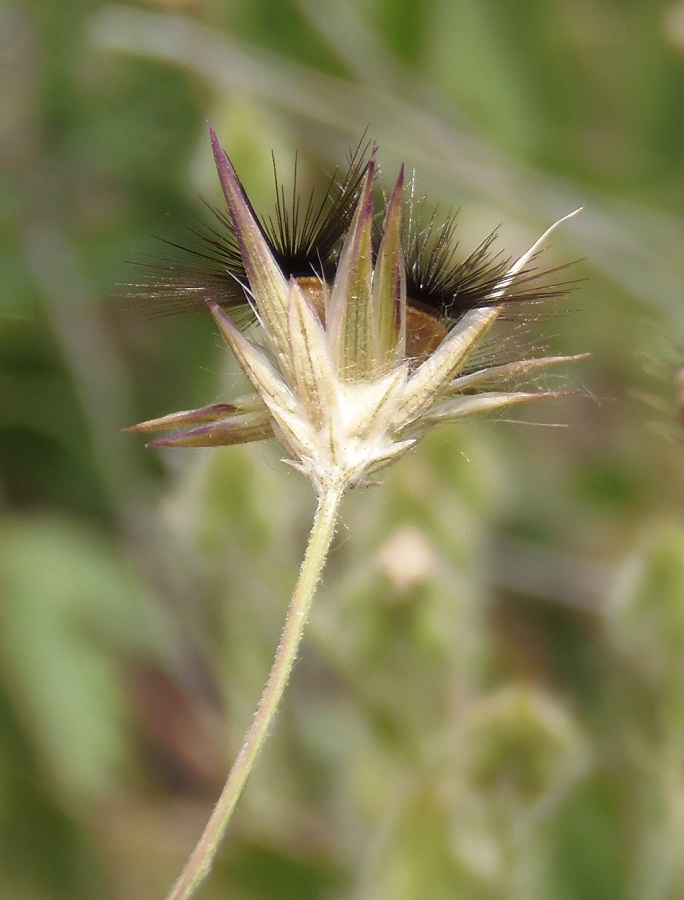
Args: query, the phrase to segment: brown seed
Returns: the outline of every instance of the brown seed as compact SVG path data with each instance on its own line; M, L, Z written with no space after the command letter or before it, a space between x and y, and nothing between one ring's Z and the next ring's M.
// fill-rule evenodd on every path
M406 356L414 361L414 365L424 361L434 352L446 335L446 326L442 321L428 312L413 305L409 297L407 309L407 325ZM320 279L314 276L307 276L296 279L299 286L310 301L318 316L322 325L325 325L325 285Z

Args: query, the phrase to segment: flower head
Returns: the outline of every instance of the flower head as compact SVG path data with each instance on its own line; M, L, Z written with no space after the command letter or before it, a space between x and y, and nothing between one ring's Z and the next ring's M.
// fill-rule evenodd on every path
M510 386L510 381L539 368L578 357L546 357L482 363L476 353L494 323L513 301L533 301L562 293L565 285L545 286L530 265L555 223L516 263L490 259L491 236L461 264L453 264L453 218L435 235L434 218L420 231L410 210L407 223L403 166L385 208L382 229L377 227L374 208L375 152L355 154L345 180L331 183L333 198L329 208L308 203L301 225L297 204L289 216L279 191L275 224L259 221L231 164L212 130L212 147L229 214L218 214L225 231L215 231L191 252L200 260L190 280L171 265L153 293L179 304L199 295L210 309L223 336L254 388L254 393L238 400L169 415L134 426L133 431L173 430L173 434L152 442L156 446L218 446L276 437L287 452L289 462L304 473L319 490L331 483L351 487L368 482L377 472L412 448L433 425L546 397L560 396L556 391L522 391ZM259 345L244 335L234 314L247 302L262 329L264 339Z
M197 234L190 268L166 261L153 284L143 285L139 296L161 300L172 311L200 303L209 307L224 338L252 384L253 393L234 401L169 415L134 427L136 431L172 430L173 434L152 442L156 446L219 446L275 437L287 453L288 461L310 478L318 493L318 506L273 666L239 753L206 827L168 899L187 900L206 876L222 836L272 724L297 655L306 619L335 529L340 499L347 488L370 482L379 471L408 451L436 424L557 394L517 390L516 380L533 370L575 357L512 358L500 352L486 365L480 349L497 318L510 314L512 301L529 302L564 293L564 285L544 285L531 265L548 231L514 264L490 255L491 237L459 264L454 262L453 217L439 230L434 217L421 227L412 204L405 204L403 168L385 205L382 225L376 223L374 201L376 154L357 151L344 180L331 179L329 200L317 207L311 199L302 214L296 201L288 213L282 191L278 190L275 222L258 219L229 161L212 130L212 147L229 214L219 213L220 229ZM261 325L260 343L251 340L239 326L251 317Z

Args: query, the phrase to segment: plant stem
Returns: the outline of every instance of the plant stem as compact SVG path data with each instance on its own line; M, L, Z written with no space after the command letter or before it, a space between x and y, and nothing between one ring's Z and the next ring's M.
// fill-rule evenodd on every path
M205 829L179 878L166 900L188 900L208 874L220 843L238 800L274 719L295 662L309 611L334 533L340 501L345 489L344 482L333 482L322 488L306 551L271 670L252 721L225 785Z

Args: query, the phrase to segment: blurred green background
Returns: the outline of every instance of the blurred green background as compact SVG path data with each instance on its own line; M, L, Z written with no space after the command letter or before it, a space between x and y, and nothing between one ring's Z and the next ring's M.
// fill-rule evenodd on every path
M207 315L142 322L122 312L115 285L132 277L126 261L160 253L155 236L172 237L208 215L199 198L219 202L205 126L212 121L259 210L272 211L271 149L286 173L297 152L302 183L320 183L366 130L378 143L386 187L402 161L417 171L418 188L445 211L461 206L460 245L466 253L498 225L506 253L522 251L555 219L582 204L586 210L554 237L549 264L579 259L569 314L540 323L540 341L554 352L594 354L542 383L581 387L585 395L524 410L525 424L483 420L436 432L389 473L382 486L350 495L303 651L276 727L239 807L219 864L201 896L209 898L553 900L673 900L684 896L684 458L675 381L684 343L684 4L654 0L288 0L171 0L128 6L85 0L0 0L0 896L17 900L162 898L199 834L250 718L271 660L314 508L311 489L268 445L159 453L119 429L138 420L235 396L242 384Z

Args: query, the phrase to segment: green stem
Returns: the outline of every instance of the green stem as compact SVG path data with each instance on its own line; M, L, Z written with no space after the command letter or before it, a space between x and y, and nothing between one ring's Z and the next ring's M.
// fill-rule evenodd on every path
M253 719L225 785L205 829L178 880L166 900L188 900L208 874L220 843L235 807L274 719L291 672L295 663L309 611L334 533L340 501L345 487L343 483L333 483L322 488L312 529L271 671L263 691Z

